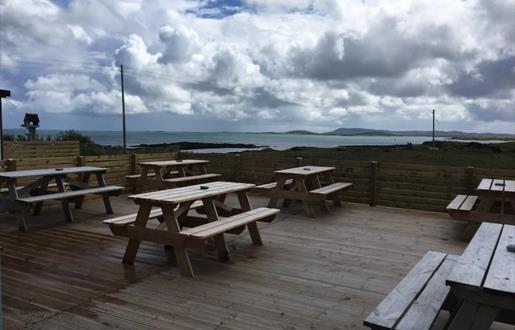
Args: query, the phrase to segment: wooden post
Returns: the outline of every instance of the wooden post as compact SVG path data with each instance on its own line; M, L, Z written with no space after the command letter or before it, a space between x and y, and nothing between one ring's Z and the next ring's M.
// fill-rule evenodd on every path
M238 179L239 181L240 175L240 165L241 167L240 160L240 154L236 154L234 159L234 163L233 180L237 181Z
M17 168L16 161L15 159L7 159L6 162L6 170L9 171L16 171Z
M370 184L369 199L369 206L375 206L376 204L376 199L377 179L377 168L378 162L373 160L370 164L370 179L369 186Z
M130 154L130 174L133 175L137 174L137 169L138 159L137 154Z
M84 166L86 165L86 161L85 156L78 156L77 159L76 164L77 162L77 166L82 167L80 166Z
M474 186L475 182L474 171L474 167L470 166L468 166L465 171L465 181L466 193L469 194L469 195L474 193L475 188Z
M297 157L296 160L296 166L298 166L298 167L302 166L303 160L303 158L301 157Z

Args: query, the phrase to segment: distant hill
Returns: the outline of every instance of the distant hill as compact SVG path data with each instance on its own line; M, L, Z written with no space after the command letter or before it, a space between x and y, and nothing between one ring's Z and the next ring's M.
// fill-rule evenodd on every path
M322 135L354 136L423 136L432 137L432 131L412 130L402 131L382 130L362 128L339 128L332 131L321 133L317 133L305 130L295 130L286 132L286 134ZM435 130L435 137L444 137L456 139L479 140L491 140L495 139L504 140L515 140L515 135L511 134L481 133L469 133L455 130L447 131Z
M341 128L328 132L322 134L327 135L331 135L354 136L365 135L368 136L390 136L397 135L393 133L393 132L385 130L380 130L360 128Z
M308 135L319 135L319 133L317 133L305 130L293 130L291 131L285 132L285 134L291 134Z

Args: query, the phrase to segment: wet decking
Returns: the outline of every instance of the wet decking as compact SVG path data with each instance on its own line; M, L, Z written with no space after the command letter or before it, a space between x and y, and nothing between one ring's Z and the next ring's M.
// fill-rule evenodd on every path
M234 260L230 265L218 262L213 254L193 254L192 262L196 275L194 279L183 278L159 245L143 244L133 267L124 267L121 262L127 240L113 237L100 220L105 217L100 199L85 202L84 210L74 210L76 222L65 225L60 206L44 208L42 216L29 218L29 232L18 233L15 218L6 214L0 215L0 246L4 248L2 260L3 312L5 328L66 329L335 329L360 328L362 321L413 265L429 250L460 254L466 245L459 240L465 224L451 220L443 214L352 204L346 204L316 219L304 217L300 205L292 205L292 210L283 213L271 224L259 224L264 244L261 248L252 246L248 235L227 236ZM125 197L113 199L113 206L117 215L135 212L137 207ZM265 204L262 199L252 198L256 206Z

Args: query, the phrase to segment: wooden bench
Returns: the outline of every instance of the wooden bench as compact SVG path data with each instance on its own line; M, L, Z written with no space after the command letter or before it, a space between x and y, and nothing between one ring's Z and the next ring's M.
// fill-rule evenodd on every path
M439 311L447 307L443 305L448 299L450 287L446 285L446 278L453 268L456 262L459 257L455 255L448 255L444 253L429 251L409 272L364 321L364 325L374 329L430 329L439 314Z
M189 239L200 240L204 240L229 231L236 228L254 223L259 220L276 217L274 216L280 212L278 209L267 208L261 207L235 215L230 217L224 218L218 221L210 222L203 225L180 231L180 235Z
M339 206L341 205L340 197L339 194L344 191L348 190L349 188L353 186L353 183L343 182L337 182L326 186L309 191L312 194L323 196L324 199L329 199L333 201L334 205Z
M171 188L180 187L186 186L214 181L215 178L221 177L221 174L210 173L212 174L205 174L189 176L172 178L166 179L163 180L167 188Z
M479 196L471 195L457 195L446 207L447 212L454 218L461 220L467 220L475 206Z
M270 183L264 184L257 186L251 190L252 192L257 193L262 193L266 194L267 193L271 190L276 188L277 186L277 182L272 182ZM285 182L285 189L289 189L291 188L293 183L293 179L287 179Z
M127 226L132 224L136 221L137 213L133 213L135 214L131 214L114 218L103 220L103 223L115 227L120 227ZM153 219L161 217L163 213L161 208L155 208L150 211L149 219ZM203 205L202 201L195 201L188 209L197 209L202 207Z
M57 186L57 184L53 183L49 184L48 184L47 188L50 189L56 188ZM9 188L0 188L0 193L9 193ZM17 191L22 190L26 187L22 186L18 186L20 187L16 187L16 189ZM70 185L69 184L65 182L64 185L66 186Z
M117 195L125 188L120 186L105 186L103 187L99 187L84 189L61 192L42 195L31 196L17 199L16 201L21 203L30 204L37 203L49 200L60 200L83 196L89 194L102 194L109 193L109 195Z
M134 193L138 192L139 189L146 188L155 188L150 183L154 184L157 189L158 185L158 184L157 180L153 180L156 178L156 173L150 172L151 173L147 173L147 178L151 179L151 182L149 182L145 180L147 182L143 182L140 174L127 175L126 177L128 184L129 190ZM168 173L170 174L168 175L176 175L180 172L176 171L172 171Z

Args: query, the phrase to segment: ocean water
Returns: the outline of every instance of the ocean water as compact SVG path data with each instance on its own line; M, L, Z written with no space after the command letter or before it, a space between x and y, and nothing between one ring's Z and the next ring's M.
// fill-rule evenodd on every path
M298 146L320 147L327 148L339 146L374 145L392 145L412 143L415 144L420 144L426 141L430 141L432 137L408 136L338 136L283 134L257 133L222 132L177 132L155 131L129 131L127 134L127 144L129 147L141 144L151 144L180 142L184 141L193 142L216 143L236 143L253 144L264 147L269 147L278 150L284 150ZM123 145L122 132L116 131L80 131L90 136L94 142L103 145ZM227 148L223 149L207 149L197 150L197 152L225 152L240 151L243 149L233 148ZM44 136L54 136L58 134L59 130L39 130L37 135ZM26 131L22 129L6 129L5 134L25 134ZM437 138L437 140L445 140L448 138Z

